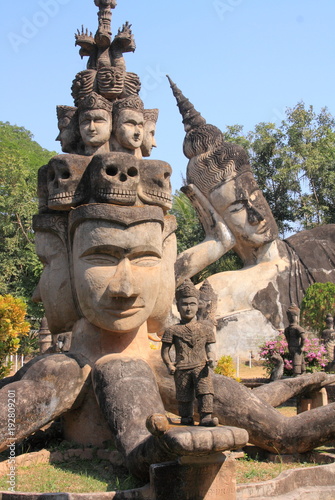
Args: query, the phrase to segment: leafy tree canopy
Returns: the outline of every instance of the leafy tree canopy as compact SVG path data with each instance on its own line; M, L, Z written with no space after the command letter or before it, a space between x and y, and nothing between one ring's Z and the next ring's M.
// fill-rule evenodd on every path
M37 172L40 166L47 163L52 156L57 153L46 151L34 141L31 133L22 127L13 126L8 123L0 122L0 210L1 214L0 223L0 294L11 294L17 297L22 297L28 304L28 313L34 315L39 314L37 307L29 300L37 283L41 268L34 249L34 240L32 228L32 216L36 213L38 208L36 195L37 177Z

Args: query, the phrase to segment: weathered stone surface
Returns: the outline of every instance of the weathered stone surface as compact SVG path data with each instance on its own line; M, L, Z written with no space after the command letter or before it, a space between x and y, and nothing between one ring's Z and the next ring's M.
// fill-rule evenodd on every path
M278 498L295 500L308 498L312 500L320 500L333 498L335 483L335 464L329 464L329 465L297 469L282 472L278 477L270 481L245 485L237 485L237 500L251 499L260 500L264 500L268 498ZM308 491L311 491L311 495L308 495ZM330 491L332 496L329 496Z
M317 372L319 373L306 374L297 378L286 378L270 384L264 384L257 388L253 389L252 393L263 401L270 404L275 407L279 406L289 399L298 395L315 390L318 390L327 384L332 384L335 380L335 375L328 375L322 372Z
M49 162L47 169L47 181L48 203L48 208L52 210L61 210L68 211L72 208L84 202L86 195L84 186L81 182L82 177L90 160L88 156L82 156L74 154L55 155Z
M32 364L19 381L8 384L4 390L0 392L0 406L1 410L0 419L1 439L0 450L4 450L8 442L13 440L8 436L7 427L8 419L7 414L8 390L15 392L15 411L16 415L15 426L15 439L18 440L31 434L69 409L73 406L84 386L86 380L90 372L90 368L83 363L69 356L59 354L45 357Z
M91 201L101 203L110 203L120 205L135 205L137 198L137 190L140 179L138 161L131 155L124 153L108 153L110 154L95 155L89 167L89 185L91 192Z
M152 465L150 469L151 483L154 493L155 500L219 500L223 499L232 500L236 500L236 491L235 464L234 460L225 460L221 455L210 463L202 462L175 462Z

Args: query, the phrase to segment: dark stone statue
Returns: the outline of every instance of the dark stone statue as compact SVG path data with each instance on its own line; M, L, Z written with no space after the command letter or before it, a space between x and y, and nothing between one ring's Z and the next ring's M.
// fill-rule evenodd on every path
M289 352L293 359L293 371L295 376L305 373L305 363L303 353L303 348L306 338L304 329L299 325L299 320L300 310L295 304L291 304L291 305L287 311L287 315L289 323L289 326L284 330L284 334L287 341L288 345Z
M180 323L167 329L162 338L162 358L168 369L170 374L175 376L176 393L182 425L194 425L193 412L193 403L195 395L198 401L198 408L200 416L200 425L207 426L218 426L218 418L212 418L213 406L213 397L214 391L209 367L214 368L215 362L213 354L210 348L211 344L215 343L215 338L213 330L210 325L196 320L196 315L198 310L200 293L190 280L186 280L176 291L177 306L181 319ZM173 344L176 350L176 362L173 363L169 353Z
M325 319L326 324L327 328L321 332L321 341L324 345L327 350L328 358L331 364L335 361L335 331L333 327L334 327L334 320L333 316L329 313L328 313Z

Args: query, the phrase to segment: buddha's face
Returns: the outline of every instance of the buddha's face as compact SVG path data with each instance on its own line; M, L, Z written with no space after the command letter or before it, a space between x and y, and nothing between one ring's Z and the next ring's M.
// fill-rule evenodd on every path
M37 287L33 296L33 300L37 302L41 301L44 306L49 328L53 334L64 332L71 330L73 325L78 318L73 300L71 286L68 264L67 250L65 245L59 237L50 232L36 231L35 238L36 252L44 267Z
M234 179L222 184L210 192L209 200L213 206L221 216L235 237L238 245L245 245L257 248L268 242L273 241L278 235L278 229L270 208L268 204L250 172L242 175L238 178L238 182Z
M133 150L139 148L142 144L144 132L144 124L143 113L135 110L129 109L121 110L118 116L115 129L115 135L116 139L120 145L127 149Z
M151 154L152 149L157 146L155 138L156 124L153 120L149 120L144 123L144 130L143 141L141 147L142 155L145 157L149 157Z
M151 222L140 223L126 228L116 223L107 221L99 221L98 228L96 221L87 221L80 224L75 231L73 243L73 260L75 287L80 307L84 316L93 324L105 330L113 332L132 332L139 328L149 317L154 308L161 284L162 240L162 230L159 223Z
M107 143L110 138L112 127L112 116L108 111L101 109L82 111L79 116L79 123L80 133L85 146L94 147L99 147Z

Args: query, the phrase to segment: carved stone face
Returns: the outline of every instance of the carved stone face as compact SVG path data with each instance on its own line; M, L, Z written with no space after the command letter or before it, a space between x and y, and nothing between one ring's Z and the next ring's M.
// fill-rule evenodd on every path
M97 74L97 78L99 90L100 95L101 95L107 99L112 99L121 94L123 89L124 81L124 71L118 69L114 67L103 67L99 69Z
M70 111L65 115L61 117L58 121L59 134L56 138L56 141L60 141L61 145L62 151L68 153L75 153L77 149L76 146L77 141L80 139L79 135L78 124L75 113L75 111Z
M137 330L149 317L154 307L161 284L162 238L161 224L154 222L145 222L127 227L108 221L99 221L99 227L96 221L88 220L79 225L76 229L73 242L73 260L75 287L81 310L88 321L105 330L113 332L131 332Z
M153 147L157 147L156 140L155 141L156 122L149 120L144 122L144 132L143 141L141 147L142 155L145 157L149 157L151 154Z
M136 203L137 187L139 183L139 174L138 161L132 156L126 153L107 153L109 154L96 155L93 159L90 165L90 174L91 196L92 200L96 202L109 203L125 205L132 205Z
M198 299L195 297L183 297L185 298L180 298L177 302L177 307L181 317L181 320L187 322L191 321L195 317L198 310Z
M210 192L209 199L213 206L222 217L229 228L237 240L236 249L239 247L250 246L257 248L268 242L272 241L278 237L278 229L270 208L251 173L249 172L218 186Z
M138 148L142 145L144 130L144 124L143 113L135 110L129 109L124 109L119 112L116 123L115 128L115 135L116 139L121 146L127 149L133 150Z
M47 173L48 201L48 208L54 210L69 210L82 202L84 198L84 189L80 182L83 174L91 158L84 156L66 154L68 155L59 155L52 158L48 164Z
M171 209L172 205L171 188L171 178L172 170L170 165L165 162L157 160L140 160L140 183L138 187L138 196L144 203L157 205L163 208L165 211Z
M71 89L72 91L72 95L74 99L76 106L84 98L89 94L94 91L95 79L96 75L96 71L91 69L87 69L78 73L73 81Z
M72 294L68 263L67 249L61 238L50 232L36 231L35 238L36 252L44 266L38 285L33 297L33 301L41 301L44 306L49 328L51 333L55 334L71 330L74 323L79 319L77 315L73 299Z
M80 133L86 147L99 147L107 143L110 138L112 127L112 116L108 111L101 109L94 109L81 112L79 116L79 123Z

